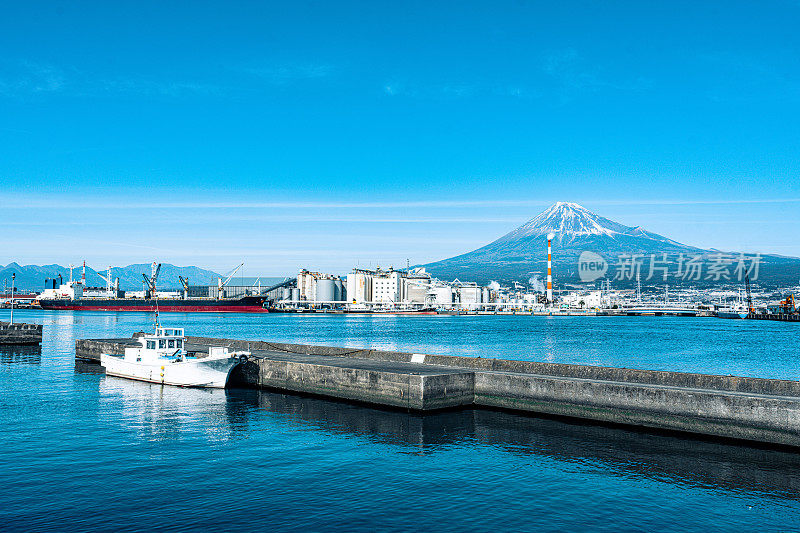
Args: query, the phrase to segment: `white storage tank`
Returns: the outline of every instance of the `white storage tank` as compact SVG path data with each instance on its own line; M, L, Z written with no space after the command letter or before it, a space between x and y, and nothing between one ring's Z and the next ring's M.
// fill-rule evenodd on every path
M336 287L334 279L317 279L315 285L315 301L329 302L335 300Z
M453 291L452 287L446 286L444 287L436 287L431 290L433 294L435 299L435 303L439 305L449 305L453 303Z
M292 288L291 291L291 299L296 302L300 300L300 289L298 288Z
M334 280L335 284L335 301L341 301L345 300L343 284L341 278L337 278Z
M460 290L460 304L476 304L481 302L481 292L479 287L475 286L463 286Z
M356 303L364 303L372 300L372 276L366 274L361 272L355 272L347 275L347 283L346 294L348 301Z
M428 292L428 288L426 286L418 284L409 284L407 287L407 301L414 303L425 303Z

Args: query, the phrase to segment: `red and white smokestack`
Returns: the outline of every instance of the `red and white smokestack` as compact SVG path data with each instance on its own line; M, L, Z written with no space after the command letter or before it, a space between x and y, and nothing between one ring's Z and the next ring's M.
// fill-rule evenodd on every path
M85 288L86 284L86 266L85 261L84 259L83 263L81 281L81 283Z
M547 265L547 284L546 295L547 303L549 304L553 303L552 284L552 253L551 242L555 236L552 232L547 235L548 246Z

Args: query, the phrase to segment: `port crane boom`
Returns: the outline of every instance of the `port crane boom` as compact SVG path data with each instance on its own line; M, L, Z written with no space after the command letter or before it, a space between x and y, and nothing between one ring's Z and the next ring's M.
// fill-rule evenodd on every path
M97 272L97 275L106 282L106 291L108 296L112 296L117 289L118 291L119 279L118 277L115 281L112 277L112 268L113 267L109 266L105 276L99 272Z
M224 298L224 289L225 287L235 275L244 264L245 263L240 263L223 282L221 276L218 280L218 289L219 295L217 296L221 299Z
M158 262L157 266L155 262L154 262L151 270L152 274L149 279L145 274L142 274L143 278L148 290L153 298L156 294L156 285L158 276L162 265Z
M179 280L184 289L184 299L188 299L189 285L189 278L183 278L183 277L179 275Z

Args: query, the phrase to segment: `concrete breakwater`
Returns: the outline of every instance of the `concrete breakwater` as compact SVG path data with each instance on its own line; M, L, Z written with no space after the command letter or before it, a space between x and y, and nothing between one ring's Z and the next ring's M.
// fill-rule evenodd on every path
M42 325L38 324L11 323L7 322L0 322L0 345L33 345L40 344L42 339Z
M800 447L800 382L796 381L521 361L437 355L200 337L187 337L187 350L199 352L207 351L209 346L221 346L252 351L254 360L239 368L231 379L242 385L324 396L419 411L470 406L511 409L524 412L571 417L595 421ZM76 340L76 356L96 360L101 353L122 353L125 347L137 343L134 339Z

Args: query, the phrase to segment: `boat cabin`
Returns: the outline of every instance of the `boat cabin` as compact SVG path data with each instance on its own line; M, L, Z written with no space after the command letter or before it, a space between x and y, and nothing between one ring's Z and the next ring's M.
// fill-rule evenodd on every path
M183 328L171 328L157 327L154 334L147 334L140 337L139 340L141 347L133 348L125 348L124 360L139 362L146 361L152 361L160 359L175 360L183 360L186 356L184 330Z

